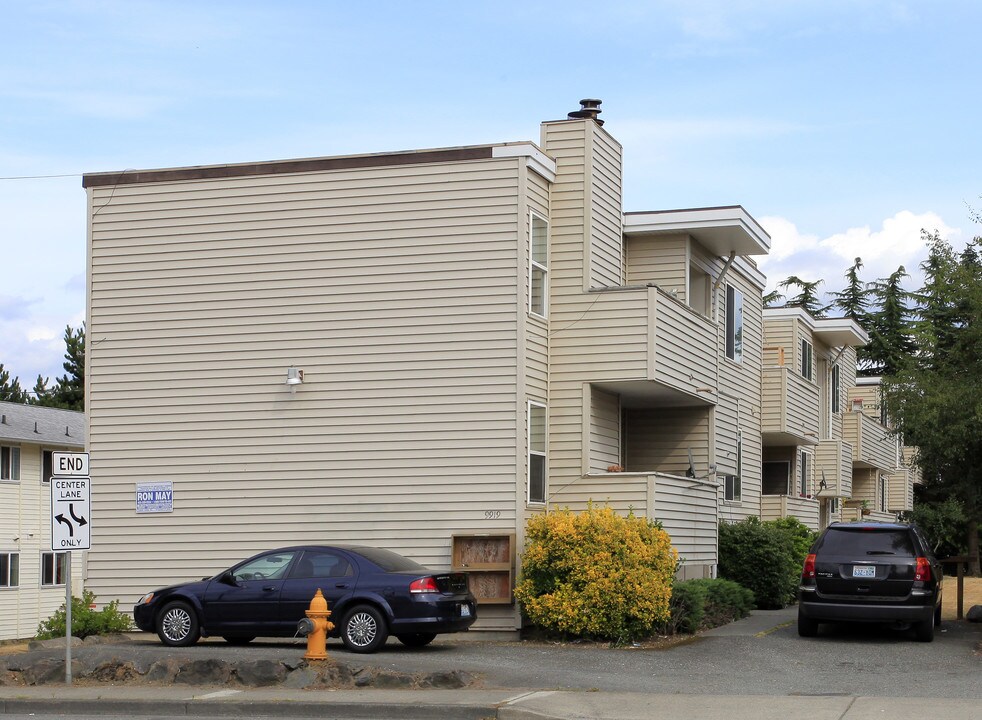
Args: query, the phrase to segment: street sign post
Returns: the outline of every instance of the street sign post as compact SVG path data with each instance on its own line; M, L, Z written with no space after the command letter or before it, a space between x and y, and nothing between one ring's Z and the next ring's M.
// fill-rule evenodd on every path
M66 663L65 670L66 684L72 685L71 661L72 605L71 575L72 571L71 550L90 550L91 540L91 481L89 475L89 453L52 452L52 476L50 480L51 506L51 550L65 552L66 592ZM58 560L55 555L55 568Z

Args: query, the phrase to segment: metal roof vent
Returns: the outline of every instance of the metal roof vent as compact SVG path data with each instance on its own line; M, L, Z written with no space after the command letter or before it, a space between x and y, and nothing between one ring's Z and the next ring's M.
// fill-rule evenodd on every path
M584 99L579 101L582 109L568 113L568 119L592 119L602 126L605 122L597 117L602 111L599 107L602 101L599 99Z

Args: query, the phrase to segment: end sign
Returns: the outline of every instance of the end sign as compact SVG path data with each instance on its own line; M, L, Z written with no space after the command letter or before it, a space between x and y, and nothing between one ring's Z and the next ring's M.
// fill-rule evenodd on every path
M53 452L52 456L53 466L53 474L50 480L51 500L51 547L53 551L85 550L90 549L91 491L91 481L88 475L88 453L69 453Z

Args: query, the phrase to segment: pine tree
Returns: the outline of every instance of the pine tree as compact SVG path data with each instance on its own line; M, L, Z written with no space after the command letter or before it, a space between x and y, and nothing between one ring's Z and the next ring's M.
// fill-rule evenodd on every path
M35 404L79 411L84 411L85 359L85 330L84 325L74 330L70 325L66 327L64 337L66 345L63 367L67 374L57 379L54 386L48 390L46 379L39 376L35 388Z
M818 293L818 288L823 282L822 280L812 281L807 281L792 275L777 285L786 289L793 287L798 287L798 294L787 300L786 306L803 308L816 318L823 317L830 306L820 304Z
M843 316L857 321L861 326L866 322L870 301L870 291L867 283L861 280L859 276L859 271L863 266L862 259L857 257L852 267L846 272L845 277L847 282L846 286L842 291L829 293L833 299L832 307L843 312Z
M917 349L917 345L912 338L913 314L910 304L913 296L902 287L902 279L909 276L902 265L887 278L874 281L870 286L870 295L874 309L869 313L866 328L870 336L870 341L861 354L864 361L860 368L860 374L868 376L894 375L911 360Z
M18 377L11 378L9 373L0 362L0 401L15 403L26 403L28 399L27 393L21 388Z

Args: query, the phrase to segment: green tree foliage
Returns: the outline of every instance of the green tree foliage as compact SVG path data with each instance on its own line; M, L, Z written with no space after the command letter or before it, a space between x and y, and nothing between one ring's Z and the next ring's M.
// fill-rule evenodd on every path
M920 295L922 299L921 321L913 328L918 353L893 376L885 378L884 395L887 408L906 444L918 448L917 461L924 474L926 485L936 487L939 495L954 498L961 502L966 517L967 547L970 554L979 556L978 528L982 513L982 349L982 271L978 256L979 237L972 241L960 256L949 243L935 236L930 237L929 256L923 267L927 279Z
M932 543L932 548L938 557L958 556L966 554L966 518L962 502L953 497L935 498L918 497L937 488L923 489L919 486L915 491L915 502L912 510L902 514L902 519L916 523Z
M47 380L39 376L35 388L35 403L39 405L80 411L84 411L85 357L85 330L84 325L74 330L70 325L66 327L64 337L66 348L63 366L66 374L59 378L51 389L47 388Z
M823 317L830 306L822 304L819 299L819 287L823 282L822 280L812 281L806 281L793 275L778 284L778 287L786 289L797 288L799 292L787 299L785 305L791 307L801 307L817 318Z
M720 626L747 616L755 605L753 593L748 589L733 581L720 578L712 579L707 578L675 582L672 591L670 618L659 630L665 634L691 633Z
M26 403L28 398L27 393L21 388L18 377L11 378L10 374L0 362L0 401L15 403Z
M95 601L95 596L91 591L85 590L81 599L72 596L72 636L84 639L89 636L126 632L132 629L132 623L129 616L118 610L118 600L113 600L101 610L97 611L91 608ZM50 617L39 624L36 638L40 640L66 636L66 608L65 603Z
M909 277L902 265L887 278L874 281L870 286L871 303L875 309L869 313L863 325L870 336L870 343L862 350L860 371L862 375L873 376L895 375L918 349L911 333L913 322L912 295L901 286L903 278Z
M794 601L802 567L801 544L798 537L798 528L787 523L771 521L761 522L755 515L736 523L721 522L719 526L719 576L733 581L752 591L758 608L765 609L781 608Z
M608 507L591 507L581 513L564 510L535 515L527 524L525 549L522 562L523 578L514 591L532 625L565 636L603 639L621 643L648 636L655 626L668 620L672 583L678 560L667 533L656 524L635 516L620 516Z

